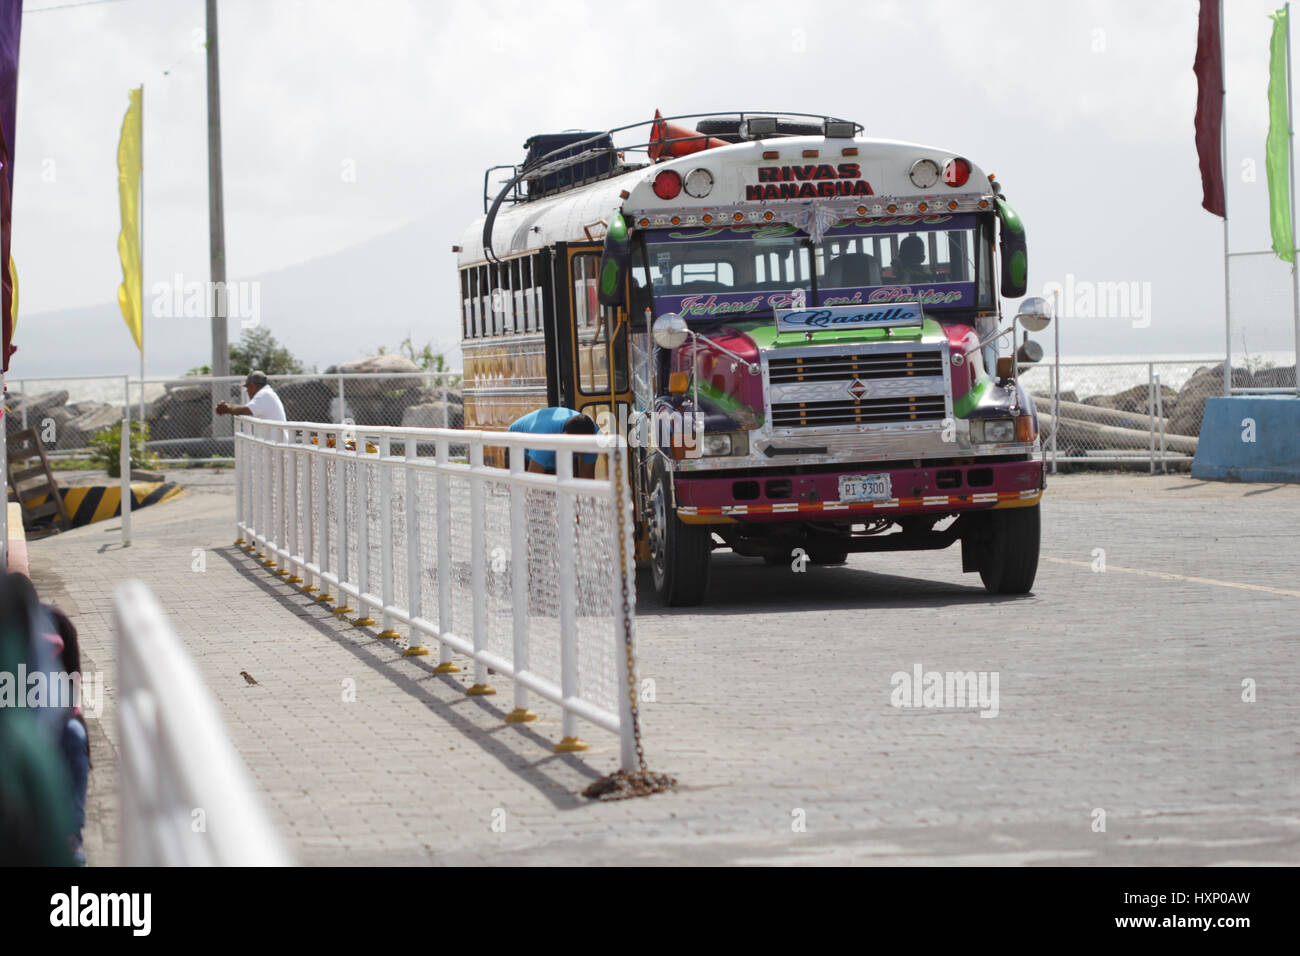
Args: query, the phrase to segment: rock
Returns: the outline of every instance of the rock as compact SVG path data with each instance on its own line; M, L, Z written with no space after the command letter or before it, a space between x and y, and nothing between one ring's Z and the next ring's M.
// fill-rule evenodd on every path
M409 359L400 355L383 354L341 363L328 368L325 374L367 374L373 377L362 379L344 379L345 397L350 403L354 397L367 397L378 396L389 391L411 389L421 387L424 382L411 373L417 373L421 370ZM388 375L401 375L391 379Z
M400 423L401 427L416 428L441 428L445 427L458 428L463 427L463 409L459 404L447 403L445 418L442 402L410 405L404 410Z
M210 385L187 385L173 386L168 393L170 402L183 403L195 402L199 401L211 402L212 390Z
M1173 434L1197 436L1199 432L1206 400L1210 397L1223 395L1223 364L1198 368L1179 391L1169 421L1167 431ZM1252 384L1250 372L1235 367L1232 371L1232 385L1242 387Z
M329 423L334 421L331 415L331 403L337 396L337 381L330 381L318 378L286 380L278 385L273 379L272 385L284 405L288 421L299 421Z
M94 436L103 429L115 426L120 427L123 413L119 407L106 404L99 404L96 408L69 421L58 431L56 448L80 448L87 447Z

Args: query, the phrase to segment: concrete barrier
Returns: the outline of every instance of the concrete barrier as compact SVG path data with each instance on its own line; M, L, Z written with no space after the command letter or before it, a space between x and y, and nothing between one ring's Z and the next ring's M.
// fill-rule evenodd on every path
M1193 477L1205 480L1235 480L1251 482L1300 482L1300 398L1291 395L1212 397L1207 402L1198 445L1191 472Z

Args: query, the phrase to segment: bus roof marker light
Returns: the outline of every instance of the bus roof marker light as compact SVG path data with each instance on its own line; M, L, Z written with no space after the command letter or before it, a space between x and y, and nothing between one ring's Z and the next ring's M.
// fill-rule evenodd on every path
M653 181L652 188L656 196L664 200L670 200L676 198L682 190L682 178L675 170L669 169L658 173Z
M943 171L943 180L948 186L956 188L965 185L971 175L972 167L968 160L961 157L954 157L945 164Z
M684 191L693 198L704 198L710 193L714 185L714 177L708 169L702 168L697 168L686 174L684 181Z
M762 156L764 160L775 160L779 159L779 151L773 150L763 152Z

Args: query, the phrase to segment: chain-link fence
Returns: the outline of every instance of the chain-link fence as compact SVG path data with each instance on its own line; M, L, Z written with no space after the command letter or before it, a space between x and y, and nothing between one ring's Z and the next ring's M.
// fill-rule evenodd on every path
M1020 380L1037 405L1046 458L1056 471L1061 465L1123 465L1145 467L1151 471L1188 468L1194 455L1207 398L1224 395L1223 362L1189 360L1149 361L1145 362L1044 363L1021 367ZM1295 367L1258 367L1233 367L1231 384L1234 389L1275 390L1294 388Z
M132 421L144 420L148 426L147 449L166 466L234 461L231 418L215 414L217 402L247 403L242 376L128 379L122 375L50 379L7 379L6 416L9 433L31 427L37 428L51 460L87 458L92 438L106 429L120 426L125 405ZM402 427L464 427L460 371L435 372L387 372L275 375L269 382L284 404L288 420L343 424L349 422Z

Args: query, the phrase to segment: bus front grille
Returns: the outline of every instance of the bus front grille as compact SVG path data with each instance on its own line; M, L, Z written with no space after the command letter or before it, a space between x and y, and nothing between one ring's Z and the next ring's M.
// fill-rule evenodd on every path
M772 427L825 427L942 421L946 416L945 395L906 396L811 402L795 402L772 405Z

